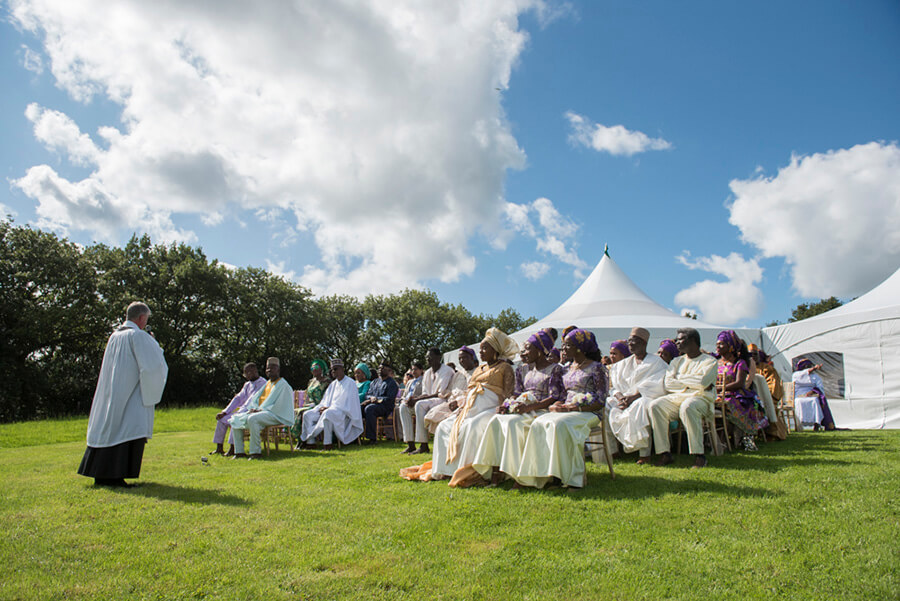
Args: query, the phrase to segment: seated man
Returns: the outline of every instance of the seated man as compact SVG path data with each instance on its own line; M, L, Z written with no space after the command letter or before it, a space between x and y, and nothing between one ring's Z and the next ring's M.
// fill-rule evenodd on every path
M399 388L393 377L393 368L383 360L379 368L379 378L373 382L369 389L366 400L361 404L361 409L365 422L365 432L368 444L373 444L377 442L376 429L378 417L386 417L392 414Z
M216 415L217 422L213 440L217 448L211 453L228 456L234 456L235 450L233 431L229 436L230 449L226 454L223 448L226 431L229 427L229 420L232 415L242 410L253 395L265 384L266 380L260 377L256 364L251 362L245 365L243 369L243 377L247 380L241 389L232 399L226 408Z
M686 431L690 453L695 456L694 468L701 468L707 465L703 444L703 419L713 420L715 396L714 387L718 367L716 359L700 351L700 334L695 328L682 328L677 330L676 343L680 356L673 359L669 365L664 382L665 390L668 394L652 401L649 406L650 419L656 452L660 456L657 465L664 466L674 462L670 452L670 421L680 417Z
M328 387L320 404L315 408L303 414L301 438L304 448L315 448L316 436L323 435L324 450L332 450L332 436L335 436L344 444L352 443L363 433L363 426L357 387L355 381L345 375L342 359L334 358L331 362L333 380Z
M826 430L836 430L834 420L824 393L824 384L820 376L814 373L822 368L822 364L814 365L808 358L801 358L798 362L795 370L792 375L795 391L794 401L796 414L802 425L813 425L815 430L822 428Z
M293 390L286 380L280 377L280 363L278 358L272 356L267 360L266 369L268 382L252 396L246 406L246 410L231 416L230 423L234 434L235 454L233 458L245 457L243 434L244 429L249 429L250 437L250 459L257 459L261 457L260 433L264 427L275 425L292 426L294 413L293 398Z
M445 402L439 396L448 390L455 372L442 362L443 357L440 349L433 347L427 352L426 359L429 367L424 373L422 379L422 391L420 395L411 397L401 404L400 415L403 428L403 438L407 445L407 453L412 454L426 453L430 452L428 445L429 435L425 425L425 416L431 408ZM413 440L420 444L417 451ZM413 430L413 415L415 415L415 429Z
M649 462L652 441L648 409L649 403L665 394L664 381L667 365L659 356L647 354L647 346L650 336L649 330L637 327L632 330L627 342L631 354L610 370L610 395L607 401L607 420L612 431L626 453L639 452L638 464L643 465Z
M464 345L459 351L458 356L461 368L456 370L450 384L449 388L443 393L438 396L443 402L431 408L425 415L425 424L429 433L434 434L440 423L449 417L456 415L460 404L464 404L467 392L468 382L479 363L474 350Z

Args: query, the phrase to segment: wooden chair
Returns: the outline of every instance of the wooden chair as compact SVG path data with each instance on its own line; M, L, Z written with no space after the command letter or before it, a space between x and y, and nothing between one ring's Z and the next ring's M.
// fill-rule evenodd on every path
M604 455L612 479L615 479L615 474L613 466L613 461L607 439L607 431L605 415L599 425L591 429L588 438L585 442L585 448L590 451L591 458L594 463L600 464L601 460L601 449ZM587 480L587 471L585 470L583 486L586 486ZM592 450L588 449L592 445L596 447Z
M261 432L261 442L267 456L270 456L270 443L274 445L276 451L279 450L279 444L282 443L290 444L289 449L293 449L295 445L293 436L291 430L291 426L279 425L266 426ZM250 437L249 429L243 429L243 437L246 445Z
M305 391L301 390L294 390L294 406L295 416L300 414L300 409L305 405Z
M793 382L784 382L783 385L784 394L779 405L779 409L786 425L790 428L790 423L788 417L793 421L794 427L794 431L801 432L803 428L795 409L795 387Z
M714 431L717 433L721 431L725 441L725 445L729 452L733 450L725 406L724 392L725 384L725 378L724 374L717 374L715 387L716 395L714 410Z
M710 450L714 456L721 456L724 452L724 446L718 436L715 409L712 421L705 417L702 422L704 433L704 441L708 441ZM675 425L672 429L672 435L678 435L678 454L682 454L683 442L683 438L686 432L683 425L679 419L671 422L670 426Z
M376 420L376 440L386 440L387 436L386 432L389 431L392 440L396 441L397 439L394 424L394 410L386 417L378 417Z

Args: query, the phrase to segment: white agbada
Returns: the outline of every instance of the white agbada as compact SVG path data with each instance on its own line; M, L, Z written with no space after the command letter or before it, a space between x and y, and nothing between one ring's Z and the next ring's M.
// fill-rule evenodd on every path
M111 447L122 443L152 436L155 405L160 402L167 378L168 368L161 348L155 339L131 321L126 321L113 332L107 344L97 385L92 403L87 431L87 446L95 448Z
M341 380L334 380L329 385L319 405L315 408L303 414L303 420L301 437L303 441L315 440L320 434L324 434L323 438L324 444L331 444L331 436L332 432L343 444L349 444L358 438L364 431L357 386L355 381L345 375ZM325 408L320 413L319 408Z
M664 381L668 365L657 355L647 354L640 362L634 354L619 362L610 371L610 395L607 401L607 420L612 431L627 453L641 451L641 456L648 456L652 439L648 406L651 401L665 394ZM615 393L619 392L624 396L641 394L627 409L619 409Z
M399 410L404 436L404 442L408 442L427 443L429 435L425 422L426 416L431 409L446 402L441 395L445 395L448 391L455 374L454 370L443 363L437 371L429 367L422 376L421 389L421 395L439 395L434 398L418 401L412 408L402 402ZM415 428L413 428L413 416L415 420Z

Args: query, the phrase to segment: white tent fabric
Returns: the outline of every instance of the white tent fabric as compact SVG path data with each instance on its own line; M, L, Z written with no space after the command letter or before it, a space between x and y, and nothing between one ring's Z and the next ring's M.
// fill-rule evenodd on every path
M593 271L576 291L561 305L546 317L511 335L520 344L535 332L548 327L556 328L561 333L565 327L572 325L591 330L597 337L601 350L607 355L610 343L619 339L627 339L633 327L644 327L651 332L650 348L653 353L664 338L675 338L676 330L683 327L691 327L699 330L704 349L714 350L716 335L726 328L678 315L654 301L635 284L606 252ZM737 332L750 343L759 341L759 330L741 330Z
M555 310L542 319L510 335L520 346L531 334L544 328L553 327L560 333L569 325L591 330L597 337L599 347L604 354L608 354L610 342L621 339L627 339L633 327L644 327L651 332L650 352L655 352L660 342L667 337L674 339L677 329L684 327L696 328L700 333L703 347L710 351L714 350L716 335L725 328L678 315L654 301L635 284L609 256L606 252L592 272L572 295ZM738 329L738 333L749 343L759 343L759 329ZM457 354L456 350L445 353L445 361L457 362Z
M835 309L802 321L762 329L763 349L774 358L775 364L782 376L789 378L792 360L812 352L837 352L843 354L844 378L844 398L830 398L829 403L838 427L869 429L886 428L900 428L900 268L893 275L871 291L855 300Z

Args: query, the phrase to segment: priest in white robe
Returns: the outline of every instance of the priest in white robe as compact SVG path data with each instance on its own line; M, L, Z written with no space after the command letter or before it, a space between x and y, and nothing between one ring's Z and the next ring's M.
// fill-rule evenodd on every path
M152 437L155 404L160 402L168 374L168 368L161 348L155 339L145 331L151 312L147 304L136 302L130 304L126 311L126 321L113 332L107 343L91 408L87 432L87 448L78 470L79 474L94 478L96 485L131 487L124 479L139 477L144 447L147 439Z
M715 396L714 388L717 372L717 360L700 351L700 333L694 328L682 328L677 331L676 344L681 355L670 362L664 383L667 394L651 402L649 410L656 454L660 455L656 465L664 466L674 462L670 450L670 420L680 419L687 435L689 451L695 458L693 468L704 468L707 464L703 442L703 420L713 421Z
M664 380L668 365L659 356L647 354L647 350L650 334L645 328L637 327L632 330L627 342L631 355L616 364L610 371L610 395L606 402L608 423L613 435L621 444L626 453L639 452L638 464L648 463L650 455L652 439L650 421L648 409L649 403L665 394Z
M358 391L355 381L345 375L343 362L339 359L331 359L332 374L334 379L328 387L322 400L317 407L303 414L301 437L303 448L315 448L315 441L319 434L323 436L324 450L331 450L335 435L341 443L348 444L360 437L364 430Z
M235 453L233 458L248 457L244 452L244 430L249 430L249 459L259 459L261 455L261 432L266 426L284 425L289 427L293 424L294 416L293 389L285 379L280 377L280 360L276 357L267 358L266 373L268 380L265 385L252 396L243 410L233 415L229 420L234 436Z

